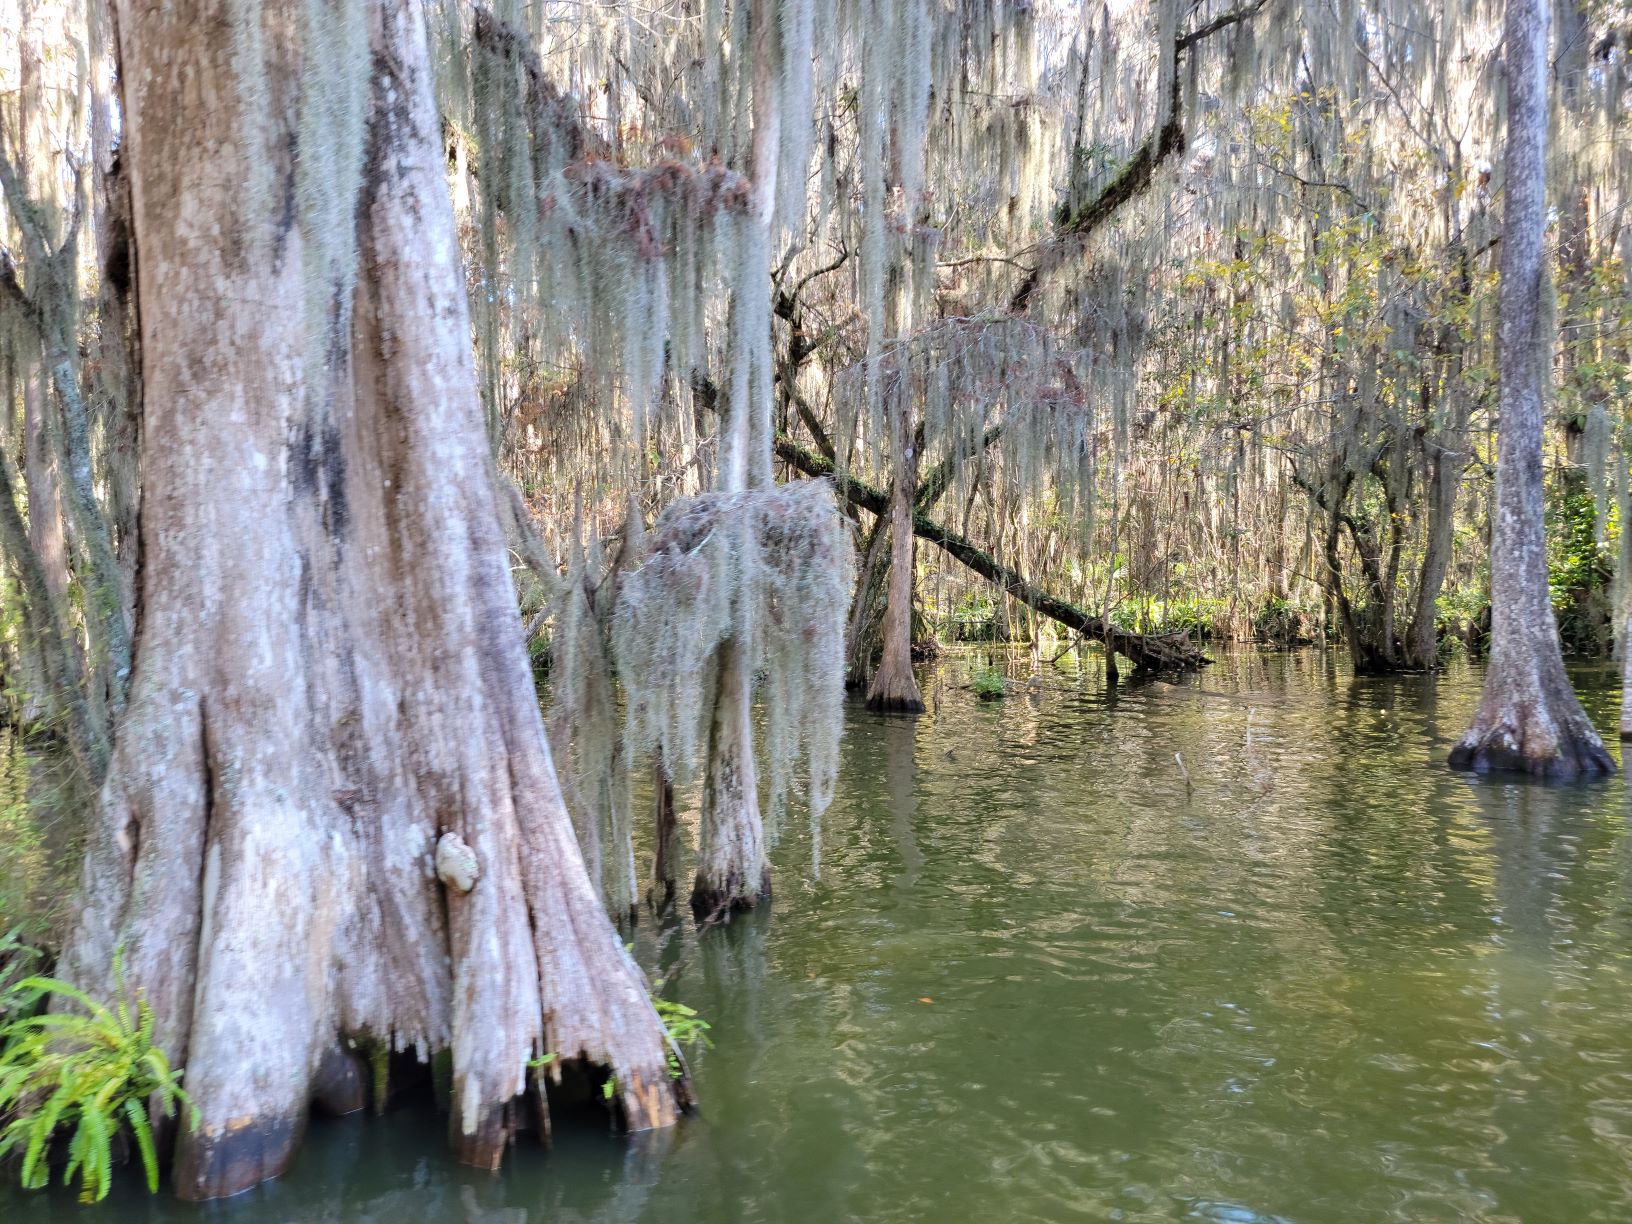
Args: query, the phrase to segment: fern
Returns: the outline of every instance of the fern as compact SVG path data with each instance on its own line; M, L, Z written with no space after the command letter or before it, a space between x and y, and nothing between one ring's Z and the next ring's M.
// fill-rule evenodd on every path
M677 1053L679 1046L700 1044L706 1048L712 1048L712 1042L706 1035L711 1026L708 1022L700 1018L695 1010L683 1004L659 997L654 997L653 1002L665 1029L671 1048L667 1056L670 1075L678 1079L684 1072Z
M81 1202L105 1199L111 1186L113 1145L117 1135L129 1132L141 1160L149 1191L158 1189L159 1169L148 1102L167 1118L186 1108L189 1126L197 1126L197 1111L180 1085L181 1073L154 1042L154 1016L139 992L132 1007L125 988L122 955L115 954L116 1004L110 1009L66 982L42 975L21 979L0 995L0 1016L12 1015L48 998L76 1005L80 1010L22 1016L0 1029L0 1156L21 1151L21 1184L28 1189L42 1189L50 1179L49 1157L52 1141L60 1132L70 1132L63 1184L79 1180Z
M38 992L20 990L20 981L41 955L38 950L23 942L20 927L15 927L0 936L0 1025L21 1015L28 1014L36 1009Z

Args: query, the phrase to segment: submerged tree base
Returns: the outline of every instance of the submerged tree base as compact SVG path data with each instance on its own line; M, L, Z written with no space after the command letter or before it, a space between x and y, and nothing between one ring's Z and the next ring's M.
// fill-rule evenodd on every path
M870 686L866 701L867 709L877 712L914 715L925 712L926 706L909 662L899 657L903 650L892 652L886 649L886 655Z
M230 1128L204 1142L182 1145L173 1174L178 1196L195 1202L233 1196L286 1172L304 1136L305 1116L288 1119L246 1118L237 1128Z
M1564 714L1553 714L1556 705L1544 701L1522 704L1507 704L1492 718L1483 710L1449 755L1450 768L1482 774L1514 774L1559 781L1606 777L1616 772L1616 764L1572 694L1568 694Z
M695 920L704 926L725 920L734 914L750 910L772 898L770 871L766 868L759 876L757 886L748 878L734 874L722 881L706 879L701 873L695 878L690 903Z
M927 706L919 695L879 694L869 694L866 703L866 708L874 712L913 715L925 713Z

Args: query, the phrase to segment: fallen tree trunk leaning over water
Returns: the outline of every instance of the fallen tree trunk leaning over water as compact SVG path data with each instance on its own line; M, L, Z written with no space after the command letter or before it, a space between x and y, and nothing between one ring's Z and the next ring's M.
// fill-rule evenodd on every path
M1213 662L1204 652L1190 641L1188 633L1151 635L1128 632L1070 602L1044 592L962 536L939 525L919 511L913 515L914 535L930 542L1036 612L1133 661L1135 673L1156 674L1192 670ZM879 515L889 514L889 495L851 477L839 478L832 463L782 436L776 440L777 457L808 476L833 478L835 486L850 503Z

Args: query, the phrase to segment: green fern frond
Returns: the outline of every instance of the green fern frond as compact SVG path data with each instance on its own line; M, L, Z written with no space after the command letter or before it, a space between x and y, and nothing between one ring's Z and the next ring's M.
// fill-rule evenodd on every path
M27 1016L0 1027L0 1109L13 1115L0 1133L0 1155L21 1150L20 1181L25 1188L37 1189L49 1182L51 1142L58 1133L70 1132L63 1182L70 1185L77 1178L82 1202L104 1199L112 1185L112 1145L122 1129L130 1131L150 1190L158 1188L159 1168L148 1103L168 1117L185 1107L189 1128L198 1125L198 1111L180 1085L181 1073L154 1042L156 1021L140 991L132 997L125 984L122 954L115 957L113 971L117 994L114 1008L100 1004L79 989L51 977L28 977L7 990L9 1000L23 989L78 1008Z
M129 1123L129 1127L136 1140L143 1165L149 1192L157 1192L159 1177L158 1164L148 1115L141 1103L132 1098L127 1098L124 1103L124 1109Z

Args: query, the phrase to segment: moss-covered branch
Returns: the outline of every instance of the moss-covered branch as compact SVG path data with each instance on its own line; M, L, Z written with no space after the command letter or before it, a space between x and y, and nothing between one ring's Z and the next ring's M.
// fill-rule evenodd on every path
M914 535L931 543L1036 612L1133 661L1136 672L1157 673L1194 669L1212 661L1185 634L1151 635L1131 633L1069 601L1047 593L962 536L934 522L925 513L916 512L913 519ZM851 504L881 515L889 512L888 494L851 477L838 478L833 464L784 437L776 441L776 452L783 461L808 476L834 478L836 486Z
M1009 308L1012 313L1023 313L1043 276L1057 266L1062 256L1062 243L1088 237L1128 202L1143 194L1153 182L1156 170L1171 157L1184 151L1188 143L1183 111L1179 59L1185 51L1221 31L1247 21L1263 9L1270 0L1250 0L1246 4L1225 13L1189 33L1176 37L1164 53L1172 59L1168 117L1160 128L1150 133L1124 165L1093 196L1072 208L1063 204L1056 218L1055 234L1044 246L1037 262L1027 273L1010 299Z

